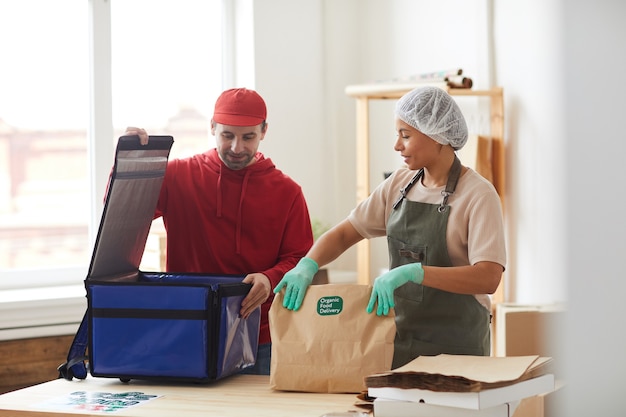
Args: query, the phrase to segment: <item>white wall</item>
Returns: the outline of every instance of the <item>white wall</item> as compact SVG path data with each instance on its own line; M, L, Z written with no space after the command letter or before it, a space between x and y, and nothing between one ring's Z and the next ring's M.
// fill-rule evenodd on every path
M508 269L515 276L516 285L512 287L511 298L521 303L547 303L565 300L564 249L564 234L563 213L565 209L562 193L564 168L564 141L562 125L561 81L565 73L560 61L561 19L558 2L530 0L522 2L499 1L495 3L494 21L496 74L497 82L505 88L506 102L507 173L508 201L507 208L508 232L515 238L509 240L509 258Z
M354 156L355 128L354 102L342 92L346 84L354 81L354 73L358 71L359 42L358 31L359 25L357 1L330 2L322 0L258 0L254 1L255 65L256 88L262 93L268 103L268 120L270 128L261 149L277 166L301 184L308 202L311 216L331 225L345 217L355 203L355 160ZM355 270L355 251L351 250L331 267L344 270Z
M324 50L322 1L258 0L254 2L255 25L254 30L256 87L267 101L269 129L262 150L272 158L278 167L286 172L303 186L312 215L326 217L328 211L326 201L318 197L326 195L327 187L332 184L331 161L323 154L331 146L326 123L324 80Z
M565 160L565 230L563 242L566 252L562 266L567 277L569 310L565 330L558 342L563 351L563 372L569 382L567 394L563 403L563 416L623 416L623 378L626 373L626 333L624 329L626 281L621 263L626 252L626 222L622 205L625 175L623 158L626 136L623 127L626 93L626 83L612 82L626 65L626 54L624 54L626 3L619 0L603 0L591 2L561 0L559 4L563 18L563 47L557 54L563 57L564 79L563 105L565 118L562 126L565 142L562 150Z

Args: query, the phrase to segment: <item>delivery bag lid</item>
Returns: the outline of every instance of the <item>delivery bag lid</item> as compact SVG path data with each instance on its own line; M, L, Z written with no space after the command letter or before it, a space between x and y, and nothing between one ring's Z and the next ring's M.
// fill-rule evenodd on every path
M140 145L139 136L120 136L117 147L114 166L109 180L105 203L97 235L87 278L101 280L114 279L120 275L137 272L142 258L166 169L169 155L173 142L173 136L149 136L148 144Z

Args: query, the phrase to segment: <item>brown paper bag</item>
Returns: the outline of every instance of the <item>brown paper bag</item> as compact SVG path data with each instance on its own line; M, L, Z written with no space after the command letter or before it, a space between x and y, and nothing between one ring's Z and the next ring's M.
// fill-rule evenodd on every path
M387 316L377 316L375 312L368 314L366 309L372 289L371 285L339 284L311 285L308 289L301 308L296 312L282 307L284 291L276 295L269 312L270 331L272 340L271 356L270 387L276 390L333 393L358 393L367 389L364 380L366 376L390 370L393 355L395 331L394 311Z

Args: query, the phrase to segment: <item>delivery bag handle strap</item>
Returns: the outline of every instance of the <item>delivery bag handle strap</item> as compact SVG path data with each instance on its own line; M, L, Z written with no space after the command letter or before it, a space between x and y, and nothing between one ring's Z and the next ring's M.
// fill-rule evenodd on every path
M71 381L74 377L78 379L86 379L87 375L87 368L84 361L88 358L86 354L88 337L88 322L87 311L85 314L80 324L77 332L70 347L67 358L67 362L60 365L57 369L59 372L59 377Z

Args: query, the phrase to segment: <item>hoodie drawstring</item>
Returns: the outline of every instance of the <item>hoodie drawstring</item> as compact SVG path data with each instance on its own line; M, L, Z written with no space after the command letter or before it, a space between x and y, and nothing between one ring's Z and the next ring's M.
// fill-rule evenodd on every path
M241 253L241 245L240 247L241 239L242 210L243 204L251 171L247 170L244 176L239 202L237 217L236 245L236 253L239 254Z
M241 254L241 230L243 201L244 201L248 183L251 174L251 170L246 170L243 178L241 191L237 213L236 230L235 242L236 244L236 253ZM220 163L219 169L219 173L217 182L216 197L217 202L216 206L217 212L216 214L218 218L222 217L222 205L223 207L222 198L222 166Z
M221 185L222 179L222 166L220 163L219 168L219 172L217 181L216 194L217 192L216 199L216 207L217 211L216 216L221 219L222 213L222 189Z

